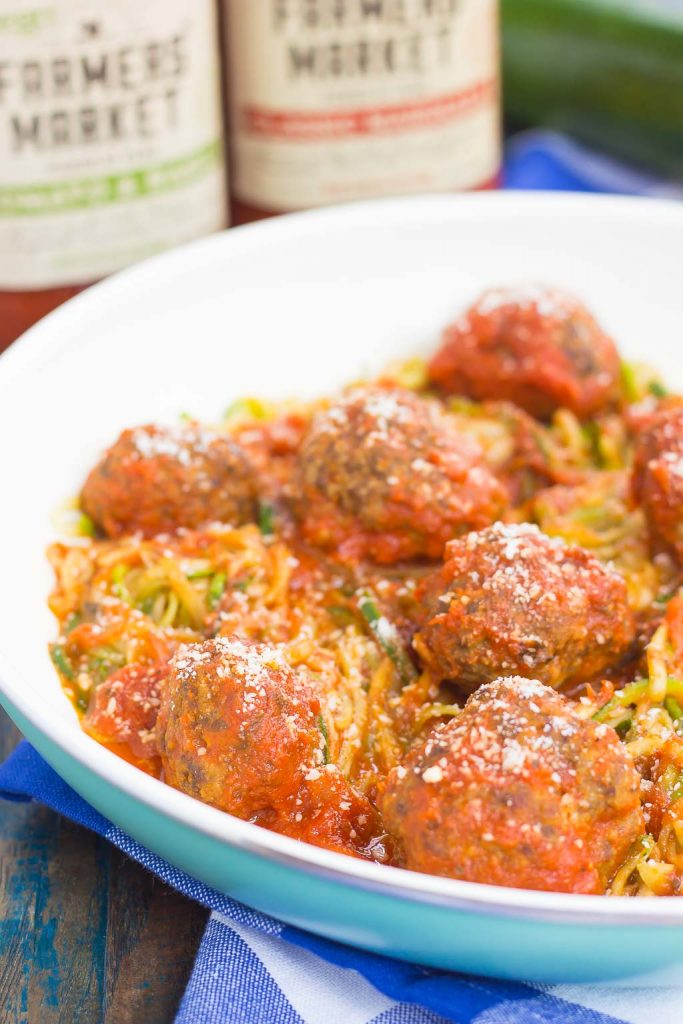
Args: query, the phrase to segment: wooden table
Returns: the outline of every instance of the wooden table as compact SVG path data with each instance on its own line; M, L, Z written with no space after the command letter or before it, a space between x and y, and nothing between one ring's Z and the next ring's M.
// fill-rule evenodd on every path
M0 1024L165 1024L172 1021L191 968L207 915L203 909L179 895L100 838L40 806L0 802ZM7 756L21 738L0 708L0 760Z

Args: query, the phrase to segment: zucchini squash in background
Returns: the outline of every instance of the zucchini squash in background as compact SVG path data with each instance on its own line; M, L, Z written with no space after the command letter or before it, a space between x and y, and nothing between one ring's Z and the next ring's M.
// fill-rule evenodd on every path
M629 162L651 168L673 179L683 180L683 0L502 0L504 93L505 111L513 125L542 124L565 131L579 140Z

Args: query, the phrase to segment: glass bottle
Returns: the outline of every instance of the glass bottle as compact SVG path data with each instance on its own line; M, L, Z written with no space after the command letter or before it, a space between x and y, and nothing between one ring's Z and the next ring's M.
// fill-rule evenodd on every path
M231 171L234 219L240 222L264 215L349 200L389 195L484 188L495 184L501 161L498 0L224 0L227 6L228 101L231 130Z
M137 260L226 226L227 204L221 101L218 7L215 0L57 0L36 5L34 0L0 0L0 351L33 322L87 284Z

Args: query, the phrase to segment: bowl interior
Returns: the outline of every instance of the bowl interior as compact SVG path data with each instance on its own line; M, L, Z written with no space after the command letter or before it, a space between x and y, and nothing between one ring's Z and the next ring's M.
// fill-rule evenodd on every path
M55 535L54 512L65 499L76 493L88 467L122 427L150 421L173 422L185 411L211 422L237 395L308 396L328 392L401 356L434 349L442 327L480 290L490 285L546 282L572 289L589 304L627 358L644 359L659 368L673 385L682 386L680 267L683 209L672 204L614 199L510 194L388 201L302 215L221 235L152 261L92 289L39 324L0 361L0 472L4 499L0 504L0 649L3 667L0 687L27 716L48 714L61 744L68 745L80 732L75 715L62 693L46 652L56 626L45 604L52 580L43 552Z

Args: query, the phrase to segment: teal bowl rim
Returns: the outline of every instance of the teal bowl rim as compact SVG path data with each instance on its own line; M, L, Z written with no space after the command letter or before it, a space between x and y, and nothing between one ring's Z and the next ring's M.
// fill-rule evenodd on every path
M683 903L675 898L645 900L532 891L473 883L369 863L322 849L274 833L202 803L143 773L94 741L76 725L50 715L49 710L31 700L31 681L0 651L0 695L41 733L84 769L173 820L259 858L324 878L342 886L372 891L404 901L490 915L567 924L683 926ZM438 217L439 211L490 212L514 206L516 213L586 212L586 207L619 221L624 217L649 223L679 221L683 229L683 205L672 201L554 193L494 193L489 195L441 196L381 200L307 212L230 231L230 243L236 251L262 245L282 234L303 238L310 232L342 220L347 230L356 221L418 223ZM155 276L178 262L182 265L190 253L210 259L214 246L226 245L223 233L154 258L106 280L73 299L33 328L0 358L0 394L53 344L52 328L60 325L63 342L70 319L75 323L90 305L95 310L103 299L125 301L126 292L139 289L148 275Z

